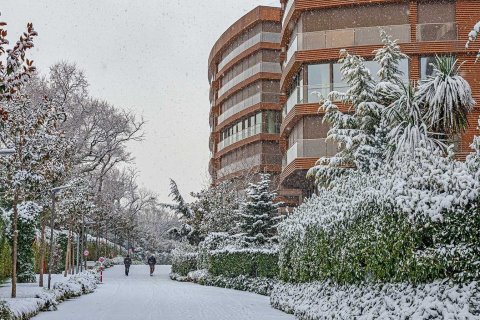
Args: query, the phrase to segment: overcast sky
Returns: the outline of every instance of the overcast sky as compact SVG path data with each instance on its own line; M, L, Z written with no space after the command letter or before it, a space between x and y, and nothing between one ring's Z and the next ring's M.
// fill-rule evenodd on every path
M45 74L51 65L61 60L75 62L87 75L92 96L103 99L117 106L131 110L148 121L145 130L146 138L144 142L130 145L130 149L136 159L140 184L157 193L162 201L168 200L169 178L174 178L183 192L197 191L208 183L209 139L209 109L207 65L210 50L216 40L233 22L258 5L268 5L279 6L279 0L84 0L0 0L1 20L8 23L9 40L14 41L25 28L27 22L32 22L39 35L35 41L35 47L31 54L39 71Z

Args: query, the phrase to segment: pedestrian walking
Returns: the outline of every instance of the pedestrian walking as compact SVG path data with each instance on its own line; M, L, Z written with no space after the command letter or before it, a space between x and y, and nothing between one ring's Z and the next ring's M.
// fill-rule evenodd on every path
M128 276L129 274L129 270L132 263L132 261L129 255L127 255L124 259L125 271L125 275Z
M154 273L156 263L156 259L154 255L151 255L148 259L148 264L150 267L150 276L153 276L153 271Z

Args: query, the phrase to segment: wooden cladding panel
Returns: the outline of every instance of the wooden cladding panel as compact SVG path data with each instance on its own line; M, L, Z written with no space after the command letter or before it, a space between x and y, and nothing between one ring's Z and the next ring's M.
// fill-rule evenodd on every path
M403 3L408 0L291 0L294 1L292 6L292 10L289 12L284 25L282 26L281 43L282 48L287 45L290 39L290 33L288 29L289 24L296 21L303 11L332 8L337 7L346 7L350 6L371 4L388 3Z
M314 166L319 158L296 158L288 165L283 169L281 174L280 177L280 183L282 184L284 180L294 173L299 170L308 170Z
M456 19L458 26L458 30L459 40L465 43L468 39L468 35L470 31L473 27L480 19L480 1L476 0L457 0L456 11ZM477 44L474 48L478 48Z
M270 50L280 50L280 45L278 44L266 42L261 42L246 50L240 54L227 64L220 70L218 72L216 76L216 79L220 79L220 78L223 74L231 69L231 68L244 59L247 58L252 55L258 51L265 49Z
M410 62L409 73L409 79L413 81L418 81L420 78L420 57L418 56L411 56Z
M213 47L210 53L208 64L209 64L209 68L213 68L212 63L217 60L218 60L219 56L226 47L235 40L235 38L241 34L245 31L254 26L261 21L265 21L280 22L281 16L281 9L274 7L259 6L248 13L235 22L233 25L222 34Z
M418 23L418 4L416 0L415 0L409 2L409 20L411 32L411 42L416 42L417 36L417 30L416 26Z
M263 165L258 165L251 168L245 170L245 169L234 172L215 180L214 184L217 184L226 181L234 179L234 178L244 176L245 174L255 172L253 173L265 172L273 174L277 174L281 172L281 165L277 164L261 164Z

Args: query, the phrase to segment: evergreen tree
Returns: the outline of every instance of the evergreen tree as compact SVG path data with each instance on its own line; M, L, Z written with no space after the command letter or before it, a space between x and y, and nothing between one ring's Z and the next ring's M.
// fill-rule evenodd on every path
M240 204L240 208L238 211L240 219L239 227L247 242L259 244L276 241L277 227L277 223L280 218L277 211L280 204L273 201L277 197L275 192L270 191L270 174L261 174L259 183L250 183L246 190L246 200Z

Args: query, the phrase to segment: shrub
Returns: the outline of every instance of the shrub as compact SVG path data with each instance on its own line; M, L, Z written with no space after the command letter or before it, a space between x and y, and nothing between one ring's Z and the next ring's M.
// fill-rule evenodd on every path
M246 276L257 277L276 278L278 275L278 253L276 250L268 249L260 249L249 248L245 249L230 250L224 249L211 251L208 258L208 270L212 275L217 276L222 275L228 277Z
M197 259L198 253L195 251L186 251L179 248L172 251L172 273L177 274L182 276L186 276L189 272L197 269Z
M339 284L370 282L400 282L419 283L448 278L460 282L480 279L478 264L480 260L480 189L478 159L471 158L464 163L440 155L427 149L419 149L411 161L389 164L371 173L354 172L340 179L329 189L322 189L320 193L302 204L279 228L280 242L279 262L281 279L291 282L302 282L321 281L330 279Z

